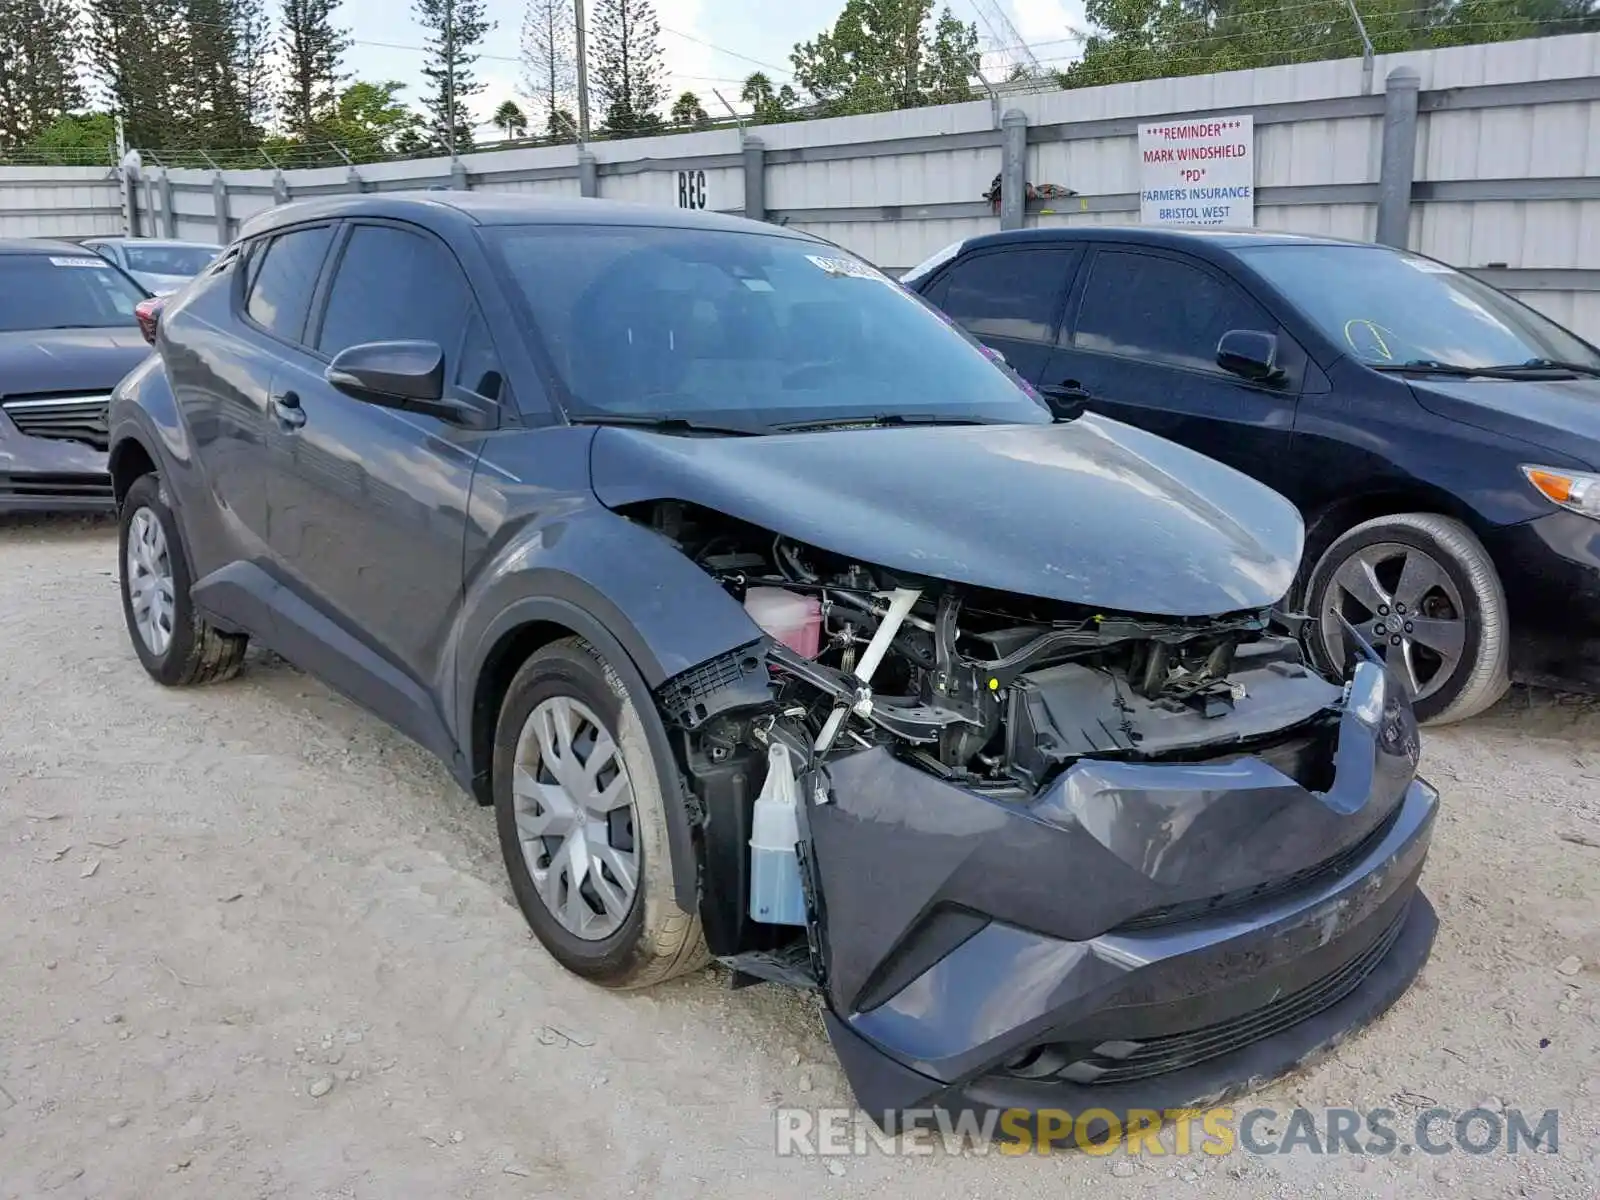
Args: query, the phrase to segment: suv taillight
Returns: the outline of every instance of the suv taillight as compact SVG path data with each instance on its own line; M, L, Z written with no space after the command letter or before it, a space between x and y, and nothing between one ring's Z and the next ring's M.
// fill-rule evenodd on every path
M136 306L135 314L144 339L153 346L155 343L159 318L163 304L162 298L152 297L139 302Z

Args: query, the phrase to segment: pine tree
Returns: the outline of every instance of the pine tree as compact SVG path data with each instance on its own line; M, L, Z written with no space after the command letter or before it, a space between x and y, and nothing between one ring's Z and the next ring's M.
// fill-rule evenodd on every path
M136 5L123 0L86 0L89 19L88 54L107 107L123 118L126 141L134 148L159 148L175 144L186 136L189 92L189 30L184 0L143 0Z
M666 102L665 71L659 41L660 27L651 0L598 0L594 8L594 61L592 69L596 94L604 110L604 124L609 131L620 135L657 130L663 123L657 110Z
M931 31L926 27L933 18L934 0L848 0L833 27L813 41L796 46L791 56L797 82L831 115L866 113L969 99L978 61L976 27L960 21L945 7Z
M339 0L283 0L279 46L286 83L280 101L283 123L290 134L301 139L312 138L334 113L342 80L341 60L350 43L347 32L333 23Z
M183 143L203 148L244 149L259 144L266 107L262 87L265 77L265 14L260 0L186 0L186 68L178 111L184 120Z
M73 0L0 0L0 145L17 146L39 135L66 111L81 107L86 99L77 75L77 63L83 44L83 29Z
M494 25L485 15L484 0L415 0L413 15L426 32L427 59L421 71L431 86L431 92L423 97L423 106L429 115L429 135L435 147L453 152L471 148L473 124L468 102L485 87L472 70L478 59L477 48Z
M576 83L575 16L572 0L528 0L521 34L522 90L534 103L534 127L543 125L550 135L570 138L571 134L562 125L559 115L572 107Z

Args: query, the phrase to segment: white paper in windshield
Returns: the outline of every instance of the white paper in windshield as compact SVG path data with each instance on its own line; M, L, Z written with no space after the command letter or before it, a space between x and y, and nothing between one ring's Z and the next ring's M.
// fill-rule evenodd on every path
M61 257L51 256L49 260L52 265L64 267L91 268L102 268L106 265L104 260L96 257Z
M1450 274L1455 273L1454 269L1444 264L1427 259L1404 256L1401 259L1414 269L1424 273L1441 274Z
M832 275L871 279L887 282L886 278L874 269L854 259L808 255L807 259L820 269Z

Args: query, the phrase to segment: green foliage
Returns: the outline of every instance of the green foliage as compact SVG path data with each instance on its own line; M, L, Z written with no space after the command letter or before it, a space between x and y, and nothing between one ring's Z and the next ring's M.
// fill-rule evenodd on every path
M492 123L503 132L507 140L526 137L529 122L520 107L513 100L505 100L495 111L492 118Z
M820 34L815 40L797 45L791 57L797 81L827 115L847 115L969 100L979 60L976 26L959 21L947 7L933 20L934 0L848 0L831 31Z
M754 72L744 81L740 100L751 105L753 110L753 119L758 123L775 123L794 119L799 99L793 88L786 84L775 90L769 77L761 72Z
M19 161L42 164L81 165L112 164L116 159L116 140L115 121L111 114L100 112L78 114L64 114L57 117L28 141L14 150L15 156ZM7 152L0 151L0 158Z
M1360 56L1364 47L1346 0L1297 0L1292 4L1270 0L1086 0L1086 14L1097 31L1086 41L1082 58L1060 73L1063 86L1078 87ZM1377 54L1494 41L1568 31L1573 21L1559 0L1357 0L1362 20Z
M660 26L651 0L592 0L593 56L591 71L595 92L604 113L604 128L608 134L626 136L658 131L663 123L658 111L666 101L665 69L659 44Z

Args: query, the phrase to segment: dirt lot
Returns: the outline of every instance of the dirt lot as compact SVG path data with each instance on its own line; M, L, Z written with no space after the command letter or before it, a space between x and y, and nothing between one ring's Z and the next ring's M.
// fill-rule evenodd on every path
M1426 1106L1560 1109L1559 1155L1113 1158L955 1155L777 1158L774 1108L849 1103L811 999L764 986L733 993L715 971L643 995L608 995L563 974L529 937L505 882L491 822L424 753L280 661L255 657L239 681L205 691L165 692L146 680L127 644L116 592L113 527L100 521L0 521L0 837L0 1197L450 1197L914 1194L918 1197L1380 1196L1594 1197L1600 1186L1600 707L1517 691L1484 719L1426 737L1424 768L1446 795L1425 884L1443 918L1440 939L1421 983L1385 1019L1317 1067L1260 1093L1254 1104L1394 1108L1401 1131Z

